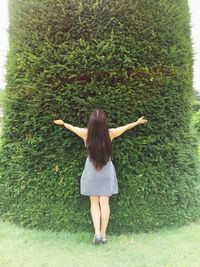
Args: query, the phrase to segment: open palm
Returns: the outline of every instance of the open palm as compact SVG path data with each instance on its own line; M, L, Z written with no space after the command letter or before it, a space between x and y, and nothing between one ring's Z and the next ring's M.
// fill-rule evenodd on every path
M148 122L148 120L143 118L145 117L143 116L136 121L140 124L143 124Z
M63 120L57 119L59 120L54 120L54 123L58 125L63 125L64 121L63 123Z

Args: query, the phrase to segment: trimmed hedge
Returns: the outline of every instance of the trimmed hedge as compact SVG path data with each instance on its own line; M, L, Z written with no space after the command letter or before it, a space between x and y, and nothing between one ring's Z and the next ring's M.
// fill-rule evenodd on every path
M66 0L10 0L9 8L10 14L10 49L7 66L7 80L4 124L2 141L0 209L1 218L31 228L78 231L89 231L93 229L89 206L89 199L80 195L80 180L86 157L86 151L83 141L73 133L52 123L53 119L61 119L78 127L86 127L91 112L97 108L101 108L109 114L109 126L114 128L136 120L144 114L148 120L148 124L139 126L125 133L113 141L113 162L116 168L120 191L118 195L112 197L109 233L138 232L146 232L164 227L179 226L200 218L200 200L197 149L197 140L193 135L190 127L193 97L192 86L192 52L188 5L186 0L139 1L133 0Z
M190 122L192 122L192 126L196 132L196 136L197 134L199 141L200 139L200 110L198 110L198 111L194 113L192 117L192 121Z
M200 101L199 100L195 100L193 103L193 110L196 111L196 112L200 110Z

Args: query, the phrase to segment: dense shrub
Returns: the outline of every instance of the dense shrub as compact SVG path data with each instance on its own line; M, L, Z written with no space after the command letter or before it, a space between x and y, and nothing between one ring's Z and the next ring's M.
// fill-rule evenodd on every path
M200 142L200 110L196 112L195 112L192 117L192 125L196 132L197 136Z
M120 191L118 195L112 197L109 232L121 233L125 231L148 231L170 226L181 225L199 218L200 212L199 175L197 171L197 141L190 129L193 97L192 88L192 51L187 0L138 1L134 0L40 0L10 0L10 49L7 66L7 81L1 164L0 214L3 219L15 222L23 226L59 230L64 229L72 231L87 230L91 231L92 227L88 198L80 195L80 179L86 157L86 151L83 141L73 133L52 123L53 119L61 119L78 127L86 127L90 113L96 108L101 108L109 114L109 127L117 127L136 120L144 114L149 121L146 126L141 125L125 133L113 142L113 162L116 168Z
M195 100L193 103L193 110L196 111L196 112L200 110L200 101L199 100Z

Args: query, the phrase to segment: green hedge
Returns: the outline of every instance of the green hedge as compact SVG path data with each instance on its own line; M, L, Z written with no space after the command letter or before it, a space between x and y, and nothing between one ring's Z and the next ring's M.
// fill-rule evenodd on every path
M89 206L89 199L80 195L80 180L86 157L86 151L83 141L73 133L52 123L53 119L61 119L78 127L86 127L91 113L95 108L101 108L109 114L109 127L117 127L136 120L144 114L147 118L149 123L128 131L113 141L113 162L116 168L120 192L112 197L109 233L134 232L156 230L160 228L183 225L200 217L200 200L197 149L197 141L191 132L190 126L192 111L193 94L192 89L192 52L188 5L186 0L139 1L133 0L66 0L10 0L9 8L10 16L10 49L7 66L7 81L1 164L0 214L2 218L30 228L77 231L84 230L89 231L93 229Z
M192 125L196 132L198 138L200 141L200 110L199 110L193 114L192 119Z
M200 101L199 100L195 100L193 103L193 110L196 111L196 112L200 110Z

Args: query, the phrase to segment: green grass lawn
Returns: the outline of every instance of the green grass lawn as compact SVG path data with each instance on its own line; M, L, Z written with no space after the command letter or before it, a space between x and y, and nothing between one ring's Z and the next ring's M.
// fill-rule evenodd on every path
M200 223L195 223L175 229L164 229L158 232L152 233L133 234L117 236L108 236L109 244L95 246L91 244L93 233L84 233L74 234L63 231L59 233L48 231L40 231L21 228L13 224L0 221L0 266L7 266L12 267L16 266L25 267L43 267L47 266L64 267L78 267L82 266L86 267L105 266L117 266L124 267L128 266L133 267L157 266L180 267L200 267Z

